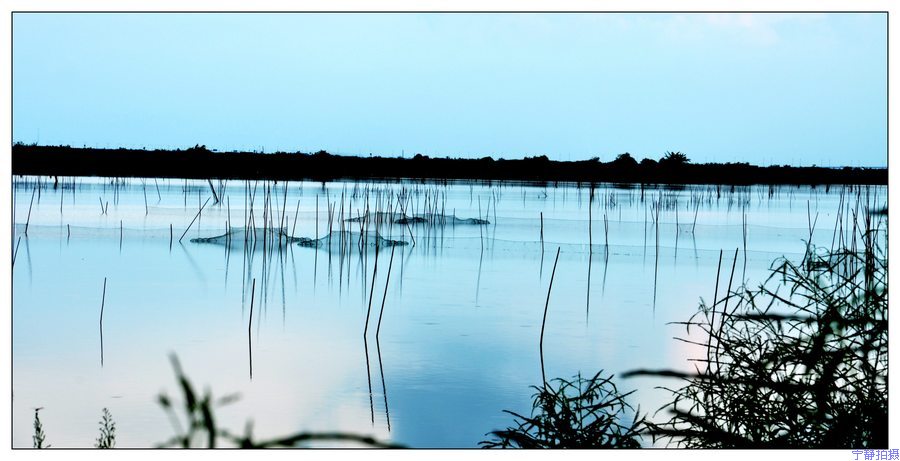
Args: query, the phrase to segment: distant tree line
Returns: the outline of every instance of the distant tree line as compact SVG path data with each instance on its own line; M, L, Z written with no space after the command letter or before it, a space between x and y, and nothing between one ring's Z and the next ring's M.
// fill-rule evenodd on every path
M597 158L579 161L554 161L543 155L512 160L485 157L478 159L431 158L420 153L411 158L383 157L357 157L333 155L323 150L313 153L215 152L200 144L186 149L165 150L76 148L68 146L42 146L17 143L12 147L12 173L18 175L208 178L310 180L403 178L447 180L500 180L688 184L887 184L887 168L841 168L778 166L761 167L747 163L717 163L695 164L682 152L666 152L658 161L645 158L639 162L629 153L623 153L610 162L602 162Z

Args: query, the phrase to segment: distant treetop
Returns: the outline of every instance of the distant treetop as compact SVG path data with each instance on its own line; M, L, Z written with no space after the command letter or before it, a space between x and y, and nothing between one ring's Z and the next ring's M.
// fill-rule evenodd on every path
M203 153L210 152L205 145L201 145L197 144L195 146L190 148L186 149L186 152L197 153Z
M617 156L613 162L614 165L621 167L632 167L637 165L637 161L632 157L630 153L626 152Z
M660 165L667 166L677 166L686 164L690 162L690 159L684 154L680 152L667 152L659 161Z

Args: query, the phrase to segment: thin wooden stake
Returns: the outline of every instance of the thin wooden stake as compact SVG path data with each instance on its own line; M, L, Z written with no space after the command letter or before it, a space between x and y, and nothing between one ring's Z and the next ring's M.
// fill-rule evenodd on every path
M21 239L21 236L19 236L17 240L16 246L14 252L12 259L12 266L14 267L15 262L17 253Z
M383 297L379 318L376 331L376 340L377 342L380 333L380 329L382 321L384 308L391 271L394 253L396 246L392 244L391 252L391 256L389 264ZM377 252L376 254L376 260L377 258Z
M198 212L193 219L182 235L179 240L179 242L181 242L183 238L189 230L193 224L200 215L200 214L210 199L208 198L200 208Z
M373 269L372 281L370 291L369 301L365 325L364 330L364 338L365 338L367 331L371 310L372 302L372 298L374 290L374 286L377 273L378 252L376 251L375 255L375 259Z
M33 192L30 207L29 205L29 210L25 225L24 234L27 238L28 225L29 226L30 221L30 217L34 200L36 189L33 189Z
M544 364L543 353L543 340L547 315L551 290L556 268L561 247L558 247L558 249L554 263L548 290L542 322L539 345L541 365L541 369L544 386L546 387L547 383Z

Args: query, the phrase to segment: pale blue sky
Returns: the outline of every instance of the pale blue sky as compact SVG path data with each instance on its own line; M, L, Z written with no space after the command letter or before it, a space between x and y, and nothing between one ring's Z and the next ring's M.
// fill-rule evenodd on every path
M341 154L414 155L517 158L544 154L563 161L599 157L606 162L626 150L638 158L659 158L666 150L680 150L696 161L747 161L753 163L884 166L887 160L886 14L758 14L754 15L628 14L17 14L13 18L13 140L27 143L170 148L201 144L220 149L328 151Z

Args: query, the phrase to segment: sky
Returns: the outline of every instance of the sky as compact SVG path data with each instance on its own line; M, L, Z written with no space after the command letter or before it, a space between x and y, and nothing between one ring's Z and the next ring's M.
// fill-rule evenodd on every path
M145 148L184 148L199 144L220 150L331 152L346 155L521 158L541 154L557 160L611 159L627 151L637 158L660 158L667 151L682 151L694 162L747 162L764 165L887 166L887 16L883 14L799 13L720 14L602 13L473 14L405 13L150 14L14 13L13 18L13 141L49 145Z

